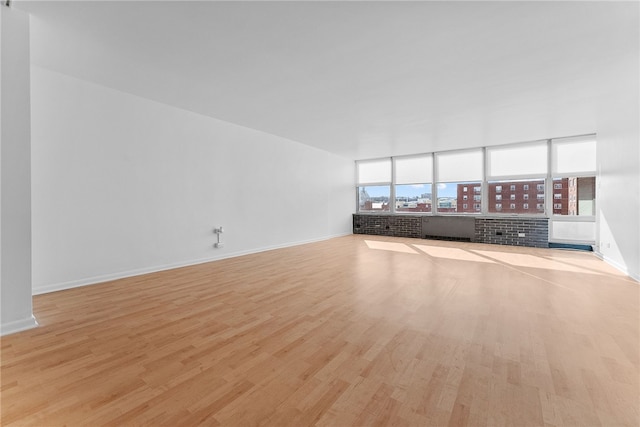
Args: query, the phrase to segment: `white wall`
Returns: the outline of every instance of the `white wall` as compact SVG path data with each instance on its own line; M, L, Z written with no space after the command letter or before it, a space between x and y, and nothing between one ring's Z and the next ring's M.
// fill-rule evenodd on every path
M102 281L107 279L327 238L350 233L353 193L353 162L329 153L278 137L224 122L90 83L45 69L32 67L33 266L34 293L39 293ZM216 237L211 231L218 226L224 226L224 248L213 249Z
M640 72L638 50L638 36L636 28L635 37L628 38L628 42L636 43L635 54L628 56L616 63L609 64L607 78L610 83L610 90L603 95L599 105L598 120L598 150L599 174L596 192L598 252L604 259L636 279L640 281L640 137L639 78Z
M0 160L0 185L1 189L0 206L0 300L0 330L3 335L37 326L32 314L31 281L30 144L29 68L29 17L24 13L0 5Z

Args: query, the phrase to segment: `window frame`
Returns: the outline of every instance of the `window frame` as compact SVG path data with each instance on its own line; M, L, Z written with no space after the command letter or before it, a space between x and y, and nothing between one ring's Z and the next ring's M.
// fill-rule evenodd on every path
M546 139L531 141L487 146L485 150L485 182L487 198L489 197L489 190L491 185L501 186L501 192L496 191L496 194L503 193L512 191L513 183L516 182L522 183L523 187L522 191L530 191L531 183L524 183L524 181L543 181L542 187L545 188L550 168L549 160L550 140ZM544 148L546 156L544 163L544 172L517 174L492 174L491 154L492 150L527 148L531 147ZM540 211L521 213L510 212L511 208L509 203L509 209L506 209L503 202L503 208L500 210L489 211L489 207L487 204L487 211L483 213L490 216L505 217L543 217L547 215L547 210ZM502 201L509 200L513 200L510 194L507 198L503 197Z
M572 137L558 138L551 139L549 148L551 152L549 165L550 167L550 173L554 178L587 177L596 176L598 167L597 156L597 136L594 134L591 135L575 136ZM558 162L557 156L555 154L557 150L556 147L566 144L585 142L589 142L593 141L595 145L594 162L594 168L586 170L576 170L572 172L557 172Z
M390 208L390 212L394 214L400 213L404 215L430 215L434 214L434 177L435 173L434 169L435 163L435 153L420 153L411 155L395 156L391 156L392 166L391 203ZM431 185L431 192L432 196L431 205L431 210L427 212L396 212L396 186L401 185L418 185L416 184L427 185ZM397 183L397 161L399 160L416 158L420 158L425 157L430 158L429 162L431 163L431 182L404 182L400 184Z
M532 141L516 143L494 145L486 147L485 164L485 179L487 182L492 181L515 181L534 180L542 178L546 178L550 166L548 162L549 152L549 140L535 140L537 141ZM491 174L491 158L490 154L492 150L498 151L502 148L517 148L538 147L546 146L546 150L547 158L545 167L547 171L538 173L512 174L499 174L495 175Z
M567 178L594 178L594 202L597 207L598 170L597 148L598 144L597 139L597 134L589 134L569 137L555 138L550 140L550 181ZM578 170L571 172L557 172L558 160L555 155L557 151L556 147L559 145L584 142L588 142L592 140L595 145L594 151L594 168L591 170ZM590 215L569 215L555 214L552 212L549 216L550 221L549 234L549 241L557 241L552 239L553 226L552 225L554 221L596 222L596 214ZM560 190L566 190L562 187Z
M356 212L359 214L385 214L394 213L391 209L393 206L392 201L394 196L392 183L393 179L393 163L391 158L386 157L360 160L356 160L355 174L356 192L355 196ZM361 211L359 201L361 187L366 187L369 186L390 186L389 207L389 211L374 212L370 211ZM390 169L389 174L389 181L368 181L360 182L360 168L361 164L371 163L380 161L382 160L389 160L389 165Z
M595 215L561 215L553 213L554 197L554 178L595 178L594 190L598 185L598 174L596 170L565 173L556 173L557 164L555 144L568 143L593 140L597 148L597 134L584 135L487 146L453 150L447 150L406 155L356 160L355 176L356 186L356 210L357 214L414 215L471 215L483 217L496 216L547 217L550 221L550 232L549 241L552 241L551 229L553 221L567 221L588 222L595 221ZM414 158L430 156L431 172L431 182L412 183L414 184L431 184L431 212L396 212L396 185L411 185L407 183L398 184L396 178L396 159ZM546 173L503 175L489 175L491 150L496 150L507 147L512 148L542 145L546 144L547 159L546 164ZM535 198L529 195L522 199L530 206L535 203L537 212L517 213L508 213L504 208L499 212L489 212L489 203L496 202L488 200L490 182L529 181L544 181L535 190L544 192L543 199L538 192ZM482 176L480 180L440 180L439 167L439 156L445 156L451 153L461 154L466 152L480 152ZM467 187L466 195L473 194L473 205L471 196L466 199L467 205L476 208L479 204L481 209L474 212L443 212L438 209L438 187L440 183L456 183ZM389 211L377 212L359 211L359 188L368 186L389 186ZM361 164L382 160L390 161L391 181L359 182L359 169ZM523 186L523 191L535 192L530 183ZM597 203L597 189L593 203ZM502 191L497 193L507 192L502 183ZM480 193L475 189L480 187ZM543 206L542 211L537 208ZM595 162L597 170L597 157Z
M485 147L476 147L472 148L453 150L446 150L433 153L433 160L432 211L433 215L483 215L485 212L484 188L485 168ZM446 180L440 180L440 169L439 158L454 154L475 153L480 153L480 175L479 179L468 179ZM440 196L438 192L440 184L453 184L462 185L463 192L474 195L474 204L472 209L466 208L473 212L458 212L456 206L456 212L450 212L442 211L438 208ZM481 206L481 210L479 212L475 210L476 201L475 195L480 195L482 198L478 201ZM480 188L479 193L475 188Z
M572 178L594 178L594 192L595 190L594 202L597 207L598 190L598 170L597 148L598 144L597 139L597 134L591 134L564 138L549 139L549 166L550 168L548 181L550 182L548 187L555 191L553 180L557 179ZM583 171L565 172L561 173L557 172L556 145L557 144L585 141L592 140L595 142L595 166L593 170L587 171ZM592 215L568 215L554 214L552 209L549 217L549 228L548 241L554 243L571 243L596 244L598 240L594 225L594 234L592 239L581 239L577 238L569 239L557 238L555 232L556 224L565 223L596 223L596 214ZM550 199L547 203L552 204L554 199ZM560 188L561 192L566 189Z

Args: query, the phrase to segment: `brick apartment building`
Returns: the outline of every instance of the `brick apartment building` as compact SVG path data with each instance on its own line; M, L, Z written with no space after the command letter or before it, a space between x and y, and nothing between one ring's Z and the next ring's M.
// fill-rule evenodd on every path
M488 187L488 203L487 212L499 214L545 214L545 183L543 179L530 180L499 182L489 182ZM564 178L554 179L552 186L552 215L590 215L595 213L587 212L580 212L581 207L580 200L593 200L595 195L595 178ZM457 185L457 197L438 200L438 213L461 213L480 214L482 210L482 188L480 183L465 183ZM428 198L422 198L411 203L396 201L396 212L425 213L432 212L431 193ZM365 211L390 211L388 198L382 197L369 197L363 189L360 196L362 203L360 210ZM592 204L584 204L582 209L593 210Z
M524 214L544 214L545 187L543 179L531 181L490 182L488 186L487 211L491 213ZM480 184L458 184L458 190L457 211L461 213L478 213L482 210L481 201L481 191ZM553 180L553 215L567 215L569 207L569 187L568 178Z
M544 180L535 180L500 182L489 182L488 187L488 213L521 214L543 214L545 210L545 185ZM459 184L457 190L457 213L479 213L481 209L481 189L480 184ZM567 215L569 210L569 178L553 180L553 215Z

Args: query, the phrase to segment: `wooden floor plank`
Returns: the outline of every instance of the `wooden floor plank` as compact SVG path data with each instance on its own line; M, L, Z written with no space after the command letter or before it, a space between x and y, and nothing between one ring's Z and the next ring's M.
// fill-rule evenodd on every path
M34 312L41 327L1 338L1 425L173 425L271 425L275 426L412 425L488 426L499 425L604 425L637 426L640 422L640 286L589 253L356 235L139 276L34 297Z

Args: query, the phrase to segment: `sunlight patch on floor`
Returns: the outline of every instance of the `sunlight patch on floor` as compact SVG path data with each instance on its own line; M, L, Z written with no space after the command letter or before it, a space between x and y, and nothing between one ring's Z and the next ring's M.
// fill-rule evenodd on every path
M600 273L623 277L627 277L627 275L605 263L605 262L599 259L586 259L582 258L578 259L574 258L553 256L552 259L558 262L569 264L573 266L578 266L586 268L590 270L595 273Z
M370 249L378 250L382 250L396 252L413 254L417 254L419 253L404 243L390 242L379 241L365 240L365 242Z
M445 258L460 261L468 261L488 263L494 263L496 262L484 257L459 248L454 248L437 246L419 245L413 245L413 246L430 256L438 258Z
M514 266L570 272L592 274L601 274L596 272L561 262L554 261L546 258L527 254L510 253L493 251L471 250L471 252L500 261L500 262Z

